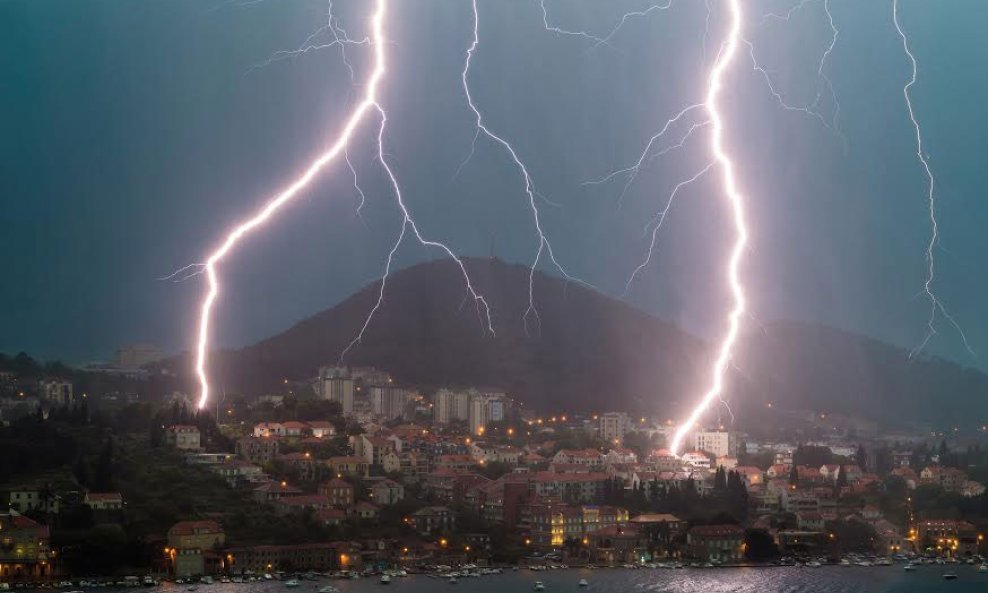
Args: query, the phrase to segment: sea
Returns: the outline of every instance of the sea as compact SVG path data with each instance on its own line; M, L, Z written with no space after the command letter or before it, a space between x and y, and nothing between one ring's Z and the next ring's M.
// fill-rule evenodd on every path
M545 593L637 593L886 593L988 593L988 574L978 572L975 566L949 566L925 565L912 572L905 572L900 564L886 567L827 566L816 568L802 567L725 568L647 569L571 569L537 572L524 570L470 578L462 577L453 585L447 579L418 575L392 578L390 585L381 584L378 577L368 577L357 580L302 580L297 588L288 588L283 581L198 585L197 593L316 593L320 587L331 585L343 593L383 592L391 589L401 593L525 593L535 591L536 582L543 582ZM164 584L151 590L157 593L186 593L188 585ZM956 580L945 580L942 575L949 571L957 575ZM587 586L580 587L581 578L587 580Z

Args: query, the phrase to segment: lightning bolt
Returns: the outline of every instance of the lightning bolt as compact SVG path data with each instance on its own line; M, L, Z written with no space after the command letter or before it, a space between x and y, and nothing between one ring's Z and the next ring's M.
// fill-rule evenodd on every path
M754 44L749 40L741 38L748 48L753 70L760 74L770 93L780 107L787 111L804 114L819 120L824 127L840 138L846 147L847 139L839 126L840 104L830 78L826 73L826 64L836 45L839 35L829 4L829 0L822 0L821 4L831 33L830 42L820 57L817 70L817 91L814 99L807 105L794 105L788 102L776 86L770 73L761 65L756 56ZM795 13L811 2L820 0L803 0L783 14L768 13L761 20L760 27L775 20L789 22ZM823 99L825 90L828 92L833 103L833 108L829 118L820 111L820 104Z
M409 231L424 245L440 249L456 262L464 277L468 292L487 315L488 329L493 332L487 302L474 288L463 262L445 244L427 239L420 233L403 199L396 176L386 160L383 147L387 116L377 97L378 89L386 73L386 61L384 25L387 14L388 0L376 0L371 20L371 35L368 42L374 50L374 66L360 102L355 105L338 136L330 148L313 160L302 174L245 220L235 225L222 242L209 256L202 266L209 287L200 307L196 349L195 371L200 385L199 409L203 408L208 401L210 393L208 358L211 319L214 305L220 293L219 266L243 239L266 223L303 191L324 168L345 152L347 145L357 129L370 113L375 112L381 117L377 135L377 155L388 177L403 215L402 230L389 255L378 299L359 334L351 345L358 342L371 319L383 300L384 289L394 254Z
M351 82L354 82L355 75L352 65L347 56L346 47L353 45L367 45L371 43L369 36L361 39L351 39L347 33L340 25L334 14L333 5L333 0L327 0L327 22L313 32L294 50L281 50L276 52L267 59L253 66L248 70L247 74L277 62L298 57L307 54L333 48L338 48L343 62L349 72ZM318 41L322 36L327 41Z
M528 168L521 159L512 144L492 131L487 125L481 112L475 102L470 89L469 76L473 57L480 43L479 32L479 13L477 0L471 0L473 20L472 40L465 54L464 66L461 75L462 86L467 103L474 116L476 129L467 160L473 155L476 142L481 134L503 148L521 175L524 185L524 191L527 196L539 242L534 260L530 268L528 288L529 304L523 316L524 331L528 334L528 319L534 316L537 326L541 325L534 298L534 288L535 272L543 256L547 256L555 268L568 280L594 289L592 285L570 274L558 261L549 240L541 225L539 209L536 200L537 192ZM463 161L460 168L467 162Z
M910 78L903 88L903 94L909 118L915 131L916 145L916 155L927 178L927 200L930 225L930 237L926 247L926 258L927 268L924 289L929 305L929 314L926 325L927 331L922 341L909 354L910 359L924 350L933 336L937 334L936 319L938 312L951 323L960 336L966 349L973 357L977 356L969 343L965 333L957 321L946 309L934 291L935 269L935 260L934 251L939 241L939 227L936 213L935 178L923 147L922 132L911 101L910 90L917 81L917 61L909 46L908 39L898 20L898 0L892 0L893 23L901 39L904 52L908 58L911 66Z
M727 279L733 299L733 306L728 316L728 329L720 343L718 354L711 371L711 384L687 418L676 431L670 447L672 453L677 454L687 433L715 399L721 398L724 388L725 377L740 328L740 324L746 308L744 288L740 276L740 266L748 241L748 231L745 218L744 197L737 188L734 172L734 164L723 145L723 135L724 125L717 101L722 87L722 76L735 57L742 39L741 34L742 12L740 0L728 0L730 24L725 41L709 74L704 104L712 126L710 137L710 150L722 173L723 190L732 211L736 236L727 265Z
M671 7L673 0L669 0L664 3L655 3L642 10L634 11L623 14L615 25L606 34L598 35L584 31L564 29L550 23L546 0L539 0L543 21L544 28L548 31L557 35L583 38L593 42L591 49L595 49L602 45L613 47L611 41L630 19L648 17L653 12L666 10Z

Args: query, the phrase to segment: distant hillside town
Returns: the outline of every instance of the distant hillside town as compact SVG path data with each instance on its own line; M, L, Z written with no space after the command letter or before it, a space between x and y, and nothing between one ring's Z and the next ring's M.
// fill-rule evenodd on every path
M4 358L0 378L0 486L6 506L0 513L0 581L44 581L64 576L151 573L168 578L307 570L334 571L469 564L633 565L664 561L728 565L777 561L782 557L838 559L850 553L883 557L916 554L958 559L986 554L988 453L981 448L986 436L884 430L874 424L820 411L782 411L765 404L763 425L735 426L726 420L689 429L687 451L676 457L665 447L678 427L674 418L609 409L603 397L598 412L536 410L496 387L451 385L428 391L398 382L384 369L324 365L311 380L284 379L282 389L254 397L222 392L205 411L194 410L194 397L163 380L152 397L149 376L125 376L128 387L94 381L91 374L21 359ZM149 361L149 349L124 354L135 362Z

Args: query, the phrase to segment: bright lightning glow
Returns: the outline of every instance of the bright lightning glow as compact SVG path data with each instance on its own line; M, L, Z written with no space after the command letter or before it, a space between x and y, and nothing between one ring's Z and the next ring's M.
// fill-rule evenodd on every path
M748 235L744 209L744 199L736 185L733 162L723 145L723 135L724 125L717 101L721 89L724 72L735 58L741 38L742 11L739 0L728 0L730 15L730 26L725 41L709 75L705 104L712 126L710 148L716 162L721 168L724 193L731 207L736 231L736 238L728 263L727 277L734 303L728 318L728 330L720 344L717 357L712 369L712 381L709 388L687 418L677 430L671 443L670 450L676 455L681 449L685 436L715 399L720 398L724 388L725 376L740 329L741 318L745 314L746 302L739 268L747 245Z
M903 94L908 114L915 132L916 142L916 155L925 173L927 180L927 202L931 233L926 249L927 270L924 285L924 289L929 305L929 313L926 333L922 341L910 352L910 358L922 352L937 332L935 323L938 311L953 325L960 335L965 347L972 356L977 356L969 344L965 333L955 319L950 315L934 292L935 268L935 260L934 251L939 241L939 231L936 213L935 182L933 173L924 150L921 129L914 112L909 90L917 82L917 62L909 47L908 39L898 20L898 0L893 0L893 23L901 38L903 49L911 64L911 75L909 81L903 86Z
M388 0L376 0L371 22L370 42L374 50L374 66L361 101L354 107L341 132L327 151L318 156L298 178L271 199L249 218L235 226L202 266L208 283L208 291L201 304L197 338L195 371L200 384L199 409L203 408L209 400L210 388L207 365L212 310L220 291L217 267L249 233L268 222L279 210L293 200L330 163L343 153L357 128L371 111L376 111L382 117L377 137L378 143L378 156L389 178L404 216L400 235L390 254L378 301L364 325L364 329L381 303L387 274L395 251L409 228L424 245L440 248L458 264L467 284L467 289L474 299L487 313L488 325L490 329L490 316L486 301L474 290L464 265L447 246L441 243L427 240L420 234L404 203L394 174L384 158L383 138L387 117L377 98L378 88L386 72L384 22L387 14ZM363 329L354 341L359 342Z

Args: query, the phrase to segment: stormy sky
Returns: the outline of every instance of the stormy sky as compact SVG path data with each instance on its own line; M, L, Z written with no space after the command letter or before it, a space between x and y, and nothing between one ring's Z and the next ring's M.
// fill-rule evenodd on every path
M231 222L264 201L332 141L368 70L368 48L350 47L356 86L335 48L261 65L279 50L293 49L326 20L326 0L0 0L0 239L4 277L0 285L0 351L28 351L38 356L84 362L105 358L120 344L147 340L173 352L188 348L203 283L156 280L187 263L200 261ZM733 64L723 95L728 139L749 206L751 245L744 271L753 313L749 328L777 320L809 321L852 330L909 348L922 341L929 306L922 296L929 225L924 183L902 94L910 67L892 23L890 0L831 0L839 38L825 68L839 102L840 137L810 115L781 109L745 52ZM469 81L491 128L513 143L537 184L544 227L563 265L604 292L618 297L649 245L642 227L660 209L675 184L701 170L710 159L705 133L699 133L680 151L651 160L621 199L623 178L600 186L582 184L635 161L649 137L683 106L699 101L726 19L716 0L704 52L705 2L676 0L669 9L629 21L607 46L545 31L537 0L480 0L480 41ZM467 256L488 255L528 264L538 245L520 176L501 148L481 138L472 159L458 172L476 131L460 85L464 54L473 33L467 0L393 0L388 27L390 70L382 96L390 118L386 150L421 229ZM988 351L988 277L982 272L988 252L988 166L988 81L986 77L988 2L900 0L900 18L920 67L912 96L937 184L940 231L935 288L976 349ZM351 174L342 164L331 168L265 232L251 237L223 269L225 291L217 315L216 342L230 347L250 343L340 301L379 276L401 220L373 153L374 122L361 128L349 152L367 199L359 218ZM733 236L717 177L712 175L680 193L658 238L656 255L625 298L637 306L706 337L722 328L728 295L723 284L723 261ZM796 1L747 1L745 33L779 93L792 105L809 105L819 92L818 63L831 38L822 0L810 1L786 23L761 16L790 9ZM560 27L606 34L625 11L646 8L648 1L546 1L551 17ZM987 369L987 358L973 359L944 318L928 352ZM335 0L340 23L355 39L366 35L368 0ZM440 255L407 242L397 260L400 267ZM819 107L829 118L836 106L824 91Z

